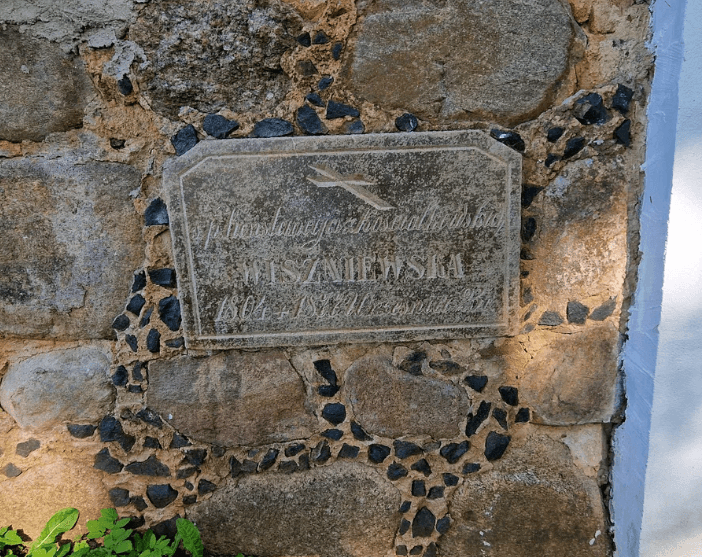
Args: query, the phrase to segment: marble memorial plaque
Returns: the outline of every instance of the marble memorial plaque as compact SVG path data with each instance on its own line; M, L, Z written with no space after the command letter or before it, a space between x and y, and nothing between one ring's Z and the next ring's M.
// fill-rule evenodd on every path
M187 347L201 349L416 340L508 335L515 332L518 305L521 156L478 131L441 132L205 141L167 165L164 174Z

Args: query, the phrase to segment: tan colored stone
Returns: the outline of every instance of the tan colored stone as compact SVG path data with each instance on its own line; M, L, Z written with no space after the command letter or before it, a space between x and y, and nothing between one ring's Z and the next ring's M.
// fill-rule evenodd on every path
M393 438L409 435L428 435L436 439L453 438L460 434L460 424L467 414L469 402L465 391L448 381L431 377L415 376L394 367L390 358L372 356L359 359L345 373L345 394L352 406L356 421L368 432Z
M322 428L306 404L306 392L303 382L282 353L274 351L255 353L227 352L204 358L182 357L171 360L160 360L150 363L147 399L150 408L159 413L178 431L194 439L225 446L244 445L251 446L309 437Z
M537 352L524 370L520 386L520 402L532 409L534 422L552 425L566 425L610 421L618 406L617 379L617 361L619 342L619 333L612 324L593 325L581 332L565 335L553 333L544 333L547 345Z
M449 506L449 510L453 523L439 544L441 557L564 557L604 557L610 554L600 490L595 480L586 476L574 465L568 447L544 435L532 434L519 444L513 443L502 459L496 462L491 470L467 476L464 483L456 492Z
M202 534L206 550L214 554L276 555L334 557L384 557L390 552L400 515L398 511L401 500L400 492L376 470L357 463L338 462L332 465L290 475L268 474L247 477L216 492L211 498L188 509L186 517L196 523Z

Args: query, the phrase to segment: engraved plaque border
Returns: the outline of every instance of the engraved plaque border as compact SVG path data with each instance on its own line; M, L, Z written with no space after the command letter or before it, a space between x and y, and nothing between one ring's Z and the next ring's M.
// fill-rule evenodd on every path
M393 342L515 335L518 327L521 206L521 155L480 131L463 131L403 133L313 137L293 137L262 139L205 140L183 155L169 160L164 167L163 188L168 210L186 347L199 350L269 347L278 346L308 346L360 342ZM504 237L505 245L505 281L502 322L490 324L417 325L385 327L214 335L201 334L189 225L185 206L182 179L208 160L250 155L265 156L286 156L386 150L419 150L423 149L475 149L505 165L507 179L504 185L506 197Z

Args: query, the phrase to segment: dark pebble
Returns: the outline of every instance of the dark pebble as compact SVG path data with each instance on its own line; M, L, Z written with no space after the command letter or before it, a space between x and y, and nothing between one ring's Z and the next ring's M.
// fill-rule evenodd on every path
M517 423L529 422L530 416L530 412L529 408L520 408L516 415L515 420L516 424Z
M488 418L490 411L491 403L482 400L477 411L474 416L473 413L469 413L466 428L466 436L470 437L476 433L480 425Z
M391 451L390 447L384 445L378 444L371 444L368 449L368 457L371 462L379 464L383 462L389 455Z
M567 140L566 144L562 159L566 159L573 156L579 152L584 148L586 144L586 140L581 137L577 137Z
M403 518L401 521L399 528L399 533L400 535L404 535L409 529L411 525L411 524L408 520Z
M339 60L340 58L343 47L343 43L341 42L335 42L332 48L332 56L334 60Z
M259 138L266 138L286 136L292 134L294 130L292 124L285 120L277 118L267 118L256 123L250 137Z
M143 381L144 377L142 373L142 365L140 362L136 362L133 368L132 373L133 380L138 381Z
M333 385L337 385L338 380L335 371L332 369L330 361L327 359L322 359L313 362L315 369L329 384Z
M431 476L432 471L430 466L426 459L420 459L411 466L411 469L417 471L421 473L426 477Z
M553 154L548 154L546 159L545 161L545 165L548 169L549 168L554 164L560 160L561 158L560 156Z
M614 130L613 135L616 143L629 147L631 142L631 133L630 135L631 122L628 118Z
M306 135L323 135L329 132L326 127L322 122L314 109L308 105L304 105L297 110L296 119L298 125Z
M415 130L418 126L418 120L416 116L410 113L405 113L395 119L395 125L398 130L404 132L411 132Z
M125 471L129 472L135 475L150 476L155 476L170 477L171 473L170 468L157 459L154 455L150 455L147 460L140 462L134 462L125 466Z
M237 121L228 119L223 116L215 114L208 114L203 121L203 130L209 135L217 139L224 139L232 132L239 128L239 124Z
M302 471L303 470L309 470L310 468L310 461L309 454L302 454L298 459L298 469Z
M349 134L361 134L365 133L365 126L361 120L356 119L348 122L345 122L343 126L344 133Z
M256 471L258 467L258 463L252 460L247 459L246 458L242 464L242 472L247 473L252 473Z
M92 436L96 430L96 426L88 424L67 424L67 430L71 436L80 439L84 439Z
M204 462L206 458L207 454L207 449L197 448L199 449L191 449L184 452L184 462L197 467L201 466Z
M435 542L431 542L427 547L423 557L437 557L438 548Z
M535 198L544 188L536 186L523 185L522 189L521 198L521 204L523 208L528 208L531 204Z
M166 346L170 348L180 348L184 346L184 339L183 337L179 337L177 338L165 341Z
M534 298L532 290L530 286L525 288L524 289L521 296L522 305L524 305L528 304L532 302Z
M280 472L288 474L298 471L298 464L294 461L284 461L279 464L278 469Z
M586 320L589 313L589 308L579 302L575 301L569 301L567 305L567 309L566 313L567 319L569 323L580 324L584 324Z
M36 450L40 448L41 443L38 439L31 438L24 442L19 443L16 445L15 454L25 458L31 453Z
M434 486L432 487L431 487L427 496L429 500L439 499L444 497L444 486Z
M319 81L317 86L320 91L322 91L328 88L334 82L334 78L331 76L323 76Z
M178 497L178 492L172 488L169 484L163 484L159 485L148 485L146 493L148 498L154 507L159 508L163 508L173 502Z
M352 434L356 440L361 441L371 441L373 438L366 433L361 426L354 421L352 421L350 425Z
M191 445L191 442L185 436L178 433L174 433L169 448L173 449L178 448L186 447Z
M318 395L329 398L334 396L338 392L340 388L339 386L331 385L323 385L318 387Z
M122 314L115 318L112 324L112 328L118 331L123 331L129 327L130 323L129 317L124 314Z
M493 416L498 423L504 430L508 430L507 417L507 413L504 409L495 408L493 411Z
M149 278L152 283L160 286L167 287L176 287L176 273L174 269L166 268L162 268L149 271Z
M436 526L436 530L441 534L445 534L448 530L450 526L450 517L447 515L437 521Z
M130 300L126 307L127 311L128 311L138 316L140 314L141 310L145 304L145 298L139 294L135 294Z
M159 429L163 427L163 422L159 415L152 410L148 408L144 408L137 412L136 417L149 425L153 426Z
M331 451L329 445L327 441L320 441L311 452L312 459L319 463L323 463L331 458Z
M159 301L159 308L158 308L160 320L172 331L178 331L181 325L181 320L182 322L180 304L178 298L174 296L169 296Z
M285 448L284 455L289 458L295 456L305 449L305 445L300 443L296 443Z
M150 204L145 211L144 215L145 219L145 226L166 225L170 224L166 205L161 198L155 198ZM146 285L145 276L144 277L144 282L140 289ZM135 277L135 284L136 282L136 275Z
M407 549L406 545L398 545L400 546L396 546L395 551L396 555L401 556L406 556L407 554Z
M551 311L545 311L541 316L538 323L539 325L548 326L557 326L563 323L563 318L559 313Z
M121 94L125 96L130 95L133 91L133 86L128 76L125 76L120 79L117 82L118 89Z
M551 127L547 132L547 140L552 143L555 143L563 134L565 130L561 127Z
M150 352L155 353L160 352L160 340L161 336L159 332L155 329L151 329L147 336L147 348Z
M359 447L354 446L344 443L341 449L338 454L338 458L343 458L352 459L357 457L359 453Z
M217 458L224 456L226 452L226 448L221 446L213 445L212 448L212 455Z
M171 138L171 142L175 149L176 153L178 156L182 155L194 147L198 142L197 132L192 124L190 124L177 132L178 133Z
M466 463L463 468L462 471L463 475L474 473L480 470L481 468L480 464L478 463Z
M116 474L122 470L123 466L117 459L111 456L108 449L104 447L95 457L93 467L109 474Z
M431 536L435 526L436 518L434 514L426 507L422 507L416 514L412 523L412 537L427 537Z
M330 41L329 40L326 34L322 31L318 31L315 36L313 40L313 44L319 45L328 43Z
M147 285L146 278L146 274L143 270L142 272L135 273L133 277L133 281L131 291L133 294L143 289Z
M418 376L422 374L422 368L423 362L426 358L426 353L421 351L416 351L407 355L399 365L400 369L412 375Z
M112 376L112 381L114 385L119 386L125 386L128 381L128 373L127 369L123 366L118 366L115 371L115 372Z
M296 39L299 44L305 47L310 47L311 45L311 38L309 33L307 32L300 34Z
M140 321L139 326L140 328L144 328L146 326L150 323L150 319L153 312L153 308L149 308L144 314L141 320Z
M147 508L148 506L143 497L139 496L132 496L130 501L138 512L141 512ZM130 523L126 526L129 528L137 528L143 525L144 521L143 517L139 517L141 520L135 518L134 516L135 520L130 520ZM133 526L132 523L138 524ZM138 523L141 521L139 525Z
M392 463L388 468L387 472L387 476L392 482L408 475L408 471L401 465L397 463Z
M17 477L22 474L22 470L12 463L7 463L2 469L3 474L8 478L12 478Z
M462 372L463 370L462 366L450 360L434 360L429 362L429 366L433 369L441 373L450 375L454 375Z
M334 119L343 118L347 116L351 117L356 118L360 116L360 112L355 108L349 105L329 100L328 105L327 103L326 119Z
M628 112L631 100L633 96L633 90L621 84L619 84L616 92L612 99L612 108L618 110L621 114L625 114Z
M182 500L184 505L191 505L197 502L197 496L195 495L185 495Z
M609 300L596 308L592 312L588 318L595 321L602 321L608 317L612 314L616 306L616 298L610 298Z
M338 429L327 429L321 433L322 436L332 440L339 441L343 435L342 431Z
M516 387L508 386L502 386L497 389L503 401L507 404L511 406L516 406L518 403L518 390Z
M108 494L112 503L113 507L117 508L126 506L131 502L129 496L129 492L127 489L119 488L113 488L108 491Z
M529 217L523 220L521 230L521 236L523 241L528 242L532 239L536 232L537 228L537 224L535 218Z
M423 551L423 547L422 545L419 545L415 546L410 550L409 555L420 555Z
M126 142L124 139L110 138L109 142L112 149L119 150L123 148L124 148Z
M262 459L259 465L259 470L266 470L270 468L275 462L279 454L279 450L271 448L266 453Z
M516 132L496 129L492 129L490 132L491 137L492 137L501 143L521 153L525 153L525 144L520 135Z
M450 443L443 446L440 450L440 455L447 460L448 464L454 464L469 450L470 446L469 441L464 441L460 443Z
M302 60L297 62L296 67L298 72L304 76L309 77L307 76L312 76L318 73L317 67L314 64L314 63L308 60Z
M455 486L458 484L459 478L453 474L449 473L444 473L443 476L443 480L446 486Z
M127 391L131 393L142 393L143 389L141 385L130 385L127 387Z
M523 247L520 251L520 259L523 260L533 260L534 258L533 254L531 252L528 248Z
M464 381L470 388L479 393L483 391L488 382L488 377L486 376L471 375L466 377Z
M422 480L412 480L411 492L412 496L417 497L423 497L426 495L426 491L425 482Z
M235 457L231 456L229 460L230 474L232 478L238 477L242 472L242 465L240 461Z
M198 482L198 486L197 490L199 495L203 495L215 491L217 485L207 480L203 479Z
M146 436L143 443L144 448L159 449L163 448L157 438L149 436Z
M393 444L395 451L396 456L401 459L407 458L411 456L419 454L423 452L422 448L414 443L406 441L395 440Z
M404 501L401 505L399 509L400 514L401 513L405 513L409 511L411 507L411 502L409 501Z
M326 405L325 405L322 411L322 417L334 425L337 425L343 422L346 418L346 410L343 404L339 403L331 403Z
M608 120L608 113L603 103L602 97L596 93L591 93L576 101L576 106L574 110L574 115L579 122L584 125L603 124Z
M174 539L177 533L177 527L176 522L181 516L177 515L172 518L158 523L154 525L151 529L154 534L155 534L156 538L164 536L172 540Z
M484 455L490 461L496 460L502 457L510 442L511 437L490 431L486 439Z
M325 104L321 97L316 93L312 92L312 93L307 94L305 98L307 102L315 106L322 107L326 106L325 105Z
M100 435L100 440L103 442L118 442L125 452L129 452L135 443L135 437L124 433L121 423L115 418L111 416L105 416L101 421L98 427Z

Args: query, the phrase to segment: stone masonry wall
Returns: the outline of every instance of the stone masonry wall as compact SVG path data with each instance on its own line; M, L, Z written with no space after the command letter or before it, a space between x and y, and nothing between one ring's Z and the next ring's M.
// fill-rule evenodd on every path
M649 6L629 0L422 0L110 0L5 0L0 9L0 525L12 525L35 537L51 513L69 505L81 509L81 525L110 505L139 525L172 533L175 517L185 516L199 524L209 553L267 556L604 556L613 554L608 508L611 430L626 417L618 360L636 275L646 102L653 65L647 48ZM184 346L168 216L160 187L163 163L203 141L254 136L390 133L454 129L481 129L523 155L520 331L515 337L433 342L292 347L253 351L194 352Z

